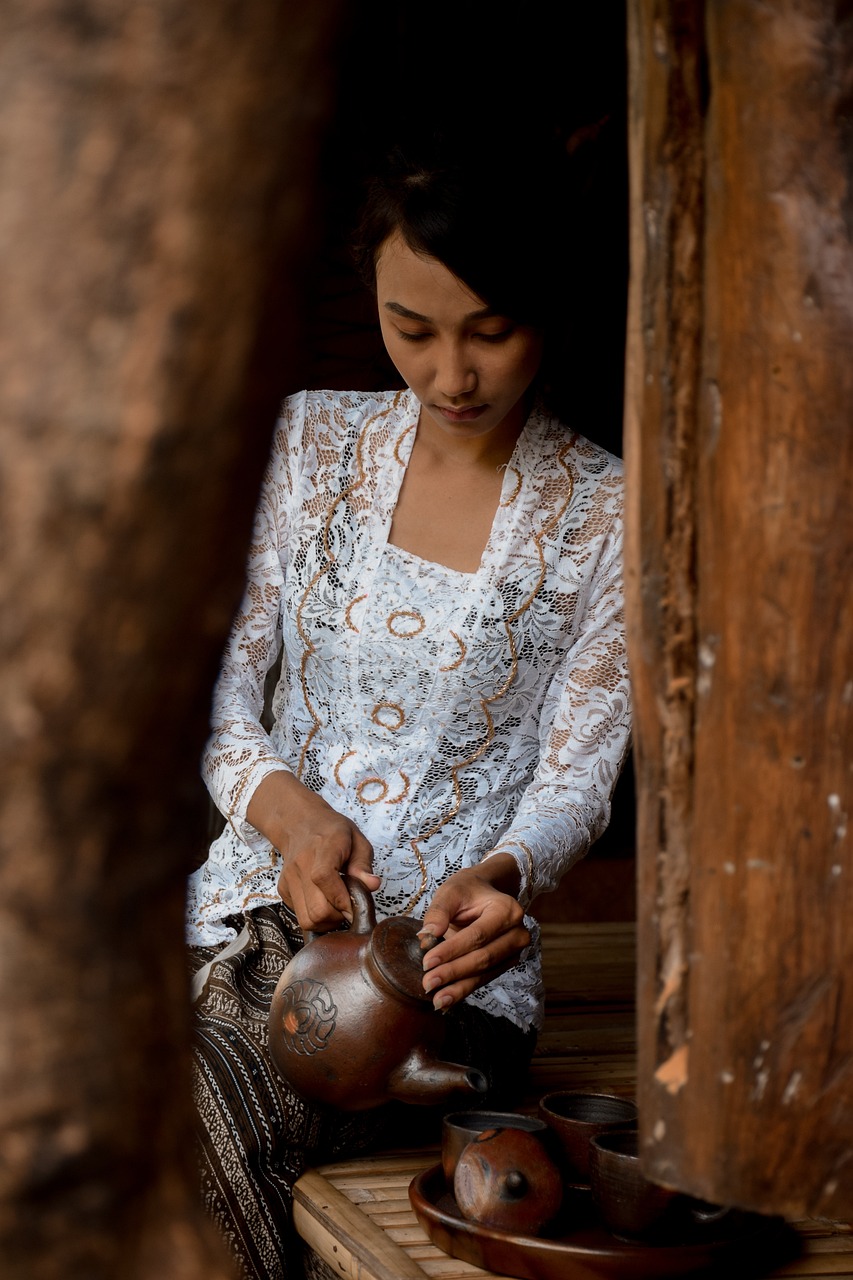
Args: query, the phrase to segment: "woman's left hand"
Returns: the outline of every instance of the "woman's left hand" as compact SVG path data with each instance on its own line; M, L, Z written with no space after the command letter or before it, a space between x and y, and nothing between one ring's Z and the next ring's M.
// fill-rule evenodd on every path
M424 948L424 990L436 992L433 1003L437 1010L445 1010L514 965L532 938L524 923L524 913L515 896L519 883L518 867L509 854L497 854L480 864L454 873L437 890L425 915L419 937ZM444 939L435 945L430 940Z

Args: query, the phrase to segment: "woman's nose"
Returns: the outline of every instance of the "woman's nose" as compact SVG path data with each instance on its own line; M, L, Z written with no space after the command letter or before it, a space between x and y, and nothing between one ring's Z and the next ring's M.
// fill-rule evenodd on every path
M436 373L436 387L439 393L449 399L455 399L471 393L477 386L477 375L472 363L467 357L465 348L454 345L445 348L441 353Z

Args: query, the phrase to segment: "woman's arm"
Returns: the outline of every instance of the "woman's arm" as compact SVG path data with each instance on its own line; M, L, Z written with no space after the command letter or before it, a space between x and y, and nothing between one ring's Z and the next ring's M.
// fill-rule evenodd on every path
M246 589L227 642L213 699L212 730L203 758L202 772L212 796L240 839L268 859L270 846L281 855L282 869L278 884L279 894L292 906L303 929L321 930L336 927L350 910L349 898L340 876L343 870L361 879L370 890L377 888L380 880L371 874L372 848L354 825L293 776L261 723L266 676L282 648L280 619L295 467L294 460L304 428L306 395L289 398L277 429L256 512L248 563Z
M320 932L338 927L343 919L352 920L350 899L342 878L344 872L357 878L372 892L380 886L380 878L371 872L373 849L355 824L332 808L324 799L306 787L290 771L277 771L266 776L253 794L247 810L248 821L266 836L282 857L282 868L277 887L281 898L293 908L302 929Z

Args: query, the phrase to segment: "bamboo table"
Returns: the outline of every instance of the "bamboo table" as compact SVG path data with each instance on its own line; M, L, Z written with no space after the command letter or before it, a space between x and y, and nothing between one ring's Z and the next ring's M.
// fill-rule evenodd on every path
M408 1186L415 1175L439 1160L437 1148L383 1155L329 1165L307 1172L296 1185L294 1216L296 1228L309 1250L325 1262L327 1270L314 1270L315 1277L335 1277L352 1280L509 1280L449 1256L433 1245L417 1221L409 1203ZM757 1274L778 1280L814 1280L819 1277L853 1277L853 1235L850 1228L812 1221L794 1224L802 1240L803 1254L783 1267ZM750 1272L738 1271L736 1280L750 1280Z
M439 1161L438 1146L420 1146L327 1165L306 1172L295 1186L294 1222L306 1248L306 1270L317 1280L426 1280L504 1280L496 1274L448 1256L433 1244L418 1223L409 1201L408 1188L415 1175ZM602 923L577 925L543 924L543 964L547 993L545 1026L539 1040L522 1109L533 1111L541 1095L556 1088L591 1088L631 1096L635 1087L634 986L634 926L629 924ZM853 1277L853 1234L850 1227L810 1221L795 1224L804 1250L796 1260L762 1275L795 1280L825 1276Z

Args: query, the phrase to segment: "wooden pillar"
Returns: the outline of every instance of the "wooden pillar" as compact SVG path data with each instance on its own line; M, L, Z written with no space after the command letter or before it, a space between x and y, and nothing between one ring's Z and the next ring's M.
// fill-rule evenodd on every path
M770 1212L853 1218L853 863L850 853L853 592L851 588L853 393L853 23L832 0L770 6L754 0L631 0L629 33L632 214L626 445L629 486L629 639L636 708L640 953L638 998L641 1132L646 1168L657 1179L707 1198Z
M4 1280L218 1280L229 1272L196 1207L188 1082L188 1012L182 925L185 876L202 848L204 803L197 767L223 635L240 592L251 514L278 402L293 375L298 288L317 137L329 106L329 56L339 5L306 6L286 0L91 0L10 0L0 18L0 451L0 565L2 701L0 720L0 1251Z

